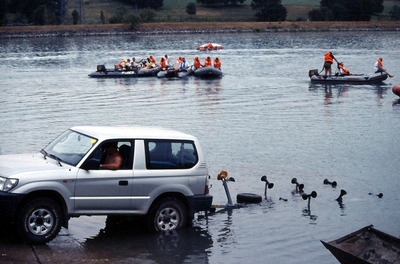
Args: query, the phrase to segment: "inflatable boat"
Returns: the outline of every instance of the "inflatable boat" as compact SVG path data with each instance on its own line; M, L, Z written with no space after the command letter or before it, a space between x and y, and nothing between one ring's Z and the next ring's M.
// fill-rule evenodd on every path
M385 72L381 72L369 74L363 74L343 75L345 76L339 75L334 75L325 77L325 76L319 74L317 69L314 69L309 71L309 75L311 82L316 83L340 83L363 84L371 84L380 83L388 78L388 74Z
M222 72L220 69L210 66L208 67L204 67L196 69L195 69L193 73L195 77L202 78L218 78L222 77Z
M193 70L191 69L186 70L188 71L178 71L173 68L168 69L163 71L159 71L157 74L157 77L160 78L184 78L193 74Z
M109 70L103 65L98 65L97 67L97 71L91 73L87 76L94 78L126 78L145 77L149 77L156 76L157 74L161 69L158 67L150 69L139 69L135 70L121 71L113 69L114 70Z

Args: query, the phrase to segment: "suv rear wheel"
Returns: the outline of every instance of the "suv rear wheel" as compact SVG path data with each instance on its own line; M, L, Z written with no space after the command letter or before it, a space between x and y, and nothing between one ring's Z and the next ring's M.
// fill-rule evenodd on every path
M48 242L54 239L58 234L61 228L61 221L62 215L60 207L56 202L51 199L47 198L36 198L26 204L21 210L18 216L17 225L18 231L23 239L29 242L36 244L43 244Z
M173 198L164 198L156 204L149 209L148 220L148 226L151 231L170 231L182 228L186 226L188 220L188 216L186 207L180 200Z

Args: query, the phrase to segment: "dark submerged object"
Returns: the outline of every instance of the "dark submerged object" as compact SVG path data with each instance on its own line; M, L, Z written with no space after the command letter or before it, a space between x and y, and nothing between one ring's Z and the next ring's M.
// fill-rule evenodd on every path
M336 201L341 202L342 202L342 197L348 193L346 191L342 189L340 194L338 198L337 197Z
M304 186L304 184L299 184L296 178L293 178L291 181L292 184L296 184L296 191L299 192L303 192Z
M266 200L267 198L267 189L272 189L274 185L274 184L269 182L266 175L265 175L261 177L261 181L265 182L265 189L264 196Z
M210 79L215 78L219 78L223 75L221 70L216 68L212 66L208 66L210 67L203 67L196 69L195 69L193 73L195 77L204 78L208 78Z
M335 181L330 182L328 179L325 179L323 183L327 185L329 185L329 184L333 186L331 187L336 187L337 186L337 182Z
M380 83L388 78L388 74L385 72L381 72L369 74L361 74L343 75L345 76L338 75L334 75L325 77L325 76L319 74L317 69L311 69L313 70L309 70L309 75L311 82L316 83L341 83L364 84L373 84Z
M328 242L321 241L324 246L337 258L340 263L345 264L400 264L400 239L373 228L373 224L338 239Z
M126 78L145 77L149 77L156 76L157 74L161 69L158 67L150 69L141 68L139 69L125 71L121 71L113 69L111 70L107 69L104 65L98 65L97 67L97 71L91 73L87 76L94 78Z

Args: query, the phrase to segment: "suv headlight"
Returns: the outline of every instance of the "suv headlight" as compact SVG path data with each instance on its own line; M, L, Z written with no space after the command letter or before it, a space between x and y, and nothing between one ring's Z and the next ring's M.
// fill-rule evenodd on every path
M9 191L15 187L16 187L18 183L18 179L12 179L8 178L0 177L0 191L4 191L5 192Z

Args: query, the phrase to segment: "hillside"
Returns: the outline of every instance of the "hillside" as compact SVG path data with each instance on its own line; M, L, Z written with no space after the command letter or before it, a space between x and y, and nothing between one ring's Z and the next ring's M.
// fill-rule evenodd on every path
M158 11L154 22L209 22L211 21L226 22L254 21L254 13L250 6L252 0L246 0L245 4L240 6L234 6L222 8L209 8L196 5L197 10L196 15L188 15L186 12L186 6L188 3L195 2L195 0L164 0L162 10ZM100 12L103 11L107 24L111 17L118 13L121 9L129 13L136 12L133 6L125 4L121 1L117 0L84 0L85 23L90 24L100 24ZM286 7L288 12L287 19L289 21L304 20L308 19L307 13L314 8L319 7L320 0L282 0L282 4ZM387 20L387 15L394 4L396 0L389 1L385 0L385 10L379 17L375 17L374 20ZM75 8L75 1L68 0L67 23L72 25L72 17L71 13Z

